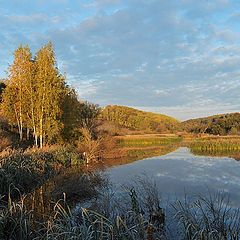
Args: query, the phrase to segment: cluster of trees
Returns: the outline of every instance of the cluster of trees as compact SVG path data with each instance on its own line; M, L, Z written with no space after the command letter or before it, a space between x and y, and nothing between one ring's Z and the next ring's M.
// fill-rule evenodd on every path
M102 120L112 122L121 126L126 127L132 130L163 133L170 132L175 132L180 129L180 122L173 118L165 115L141 111L136 109L123 106L106 106L102 111L100 116Z
M101 111L98 105L80 101L74 89L70 88L66 83L65 77L58 70L54 51L52 43L45 45L33 56L28 46L20 46L14 53L14 59L13 63L9 68L9 75L7 79L0 82L0 115L3 115L10 125L16 128L19 135L20 142L24 139L29 139L33 141L36 146L42 147L46 144L62 141L73 142L82 136L82 128L88 129L90 135L94 137L96 128L99 122L122 127L135 131L166 133L173 133L180 130L195 133L206 133L218 135L233 134L238 134L240 131L240 113L220 115L204 118L189 120L182 123L171 117L164 115L141 111L136 109L122 106L107 106Z
M194 119L183 122L182 125L183 129L188 132L200 134L198 133L205 133L217 135L239 134L240 132L240 113L233 113L231 114L225 114L212 116L204 118Z
M43 147L44 145L61 140L69 141L78 138L80 133L79 129L85 127L92 131L94 127L96 117L101 109L96 105L79 101L75 90L70 88L66 83L65 78L58 70L54 51L52 44L50 43L44 46L33 56L28 46L21 46L15 51L13 64L9 67L9 77L0 85L1 107L1 112L11 125L16 126L18 130L20 141L25 138L29 139L33 139L35 146Z

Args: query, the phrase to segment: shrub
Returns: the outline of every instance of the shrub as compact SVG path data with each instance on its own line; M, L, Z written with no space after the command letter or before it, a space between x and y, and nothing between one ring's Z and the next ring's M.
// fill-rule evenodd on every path
M94 139L91 133L87 128L84 128L81 130L82 134L82 138L80 142L78 144L78 150L81 154L82 152L83 159L88 163L93 161L97 161L99 160L102 153L101 143L101 139Z
M73 149L69 147L60 147L58 148L52 152L54 160L58 162L66 167L73 165L81 164L82 163L82 159L78 153Z

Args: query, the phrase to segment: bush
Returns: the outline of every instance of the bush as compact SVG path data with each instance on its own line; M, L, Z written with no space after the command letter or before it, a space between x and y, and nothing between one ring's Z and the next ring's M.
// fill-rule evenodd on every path
M75 165L82 164L82 159L80 155L76 151L71 148L64 147L60 147L53 151L53 158L58 162L66 167L68 167L72 165Z
M81 130L82 134L82 138L80 142L78 144L78 150L82 155L84 160L88 163L92 162L93 161L98 161L100 158L103 150L101 146L101 139L94 139L91 133L87 128L84 128Z

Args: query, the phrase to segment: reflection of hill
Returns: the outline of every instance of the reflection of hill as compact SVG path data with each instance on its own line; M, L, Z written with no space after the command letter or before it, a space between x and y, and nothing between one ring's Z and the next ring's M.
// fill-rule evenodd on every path
M171 145L155 147L135 148L124 148L122 149L122 153L124 152L125 154L120 155L122 156L117 158L106 159L104 160L104 164L107 166L111 166L122 165L130 163L135 161L140 160L147 158L164 155L176 150L179 146L177 145L172 145L171 143Z

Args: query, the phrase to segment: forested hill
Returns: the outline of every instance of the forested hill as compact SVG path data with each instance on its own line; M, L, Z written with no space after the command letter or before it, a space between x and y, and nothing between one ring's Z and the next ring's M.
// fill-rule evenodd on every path
M104 108L101 113L101 119L107 121L112 122L121 126L132 130L143 131L155 132L162 133L172 133L178 131L180 128L180 122L173 118L165 115L148 112L143 111L128 107L124 106L118 106L114 105L114 106L109 105Z
M217 135L239 134L240 132L240 113L228 113L230 114L226 114L216 115L212 116L203 118L193 119L182 122L182 127L184 131L195 133L207 133Z

